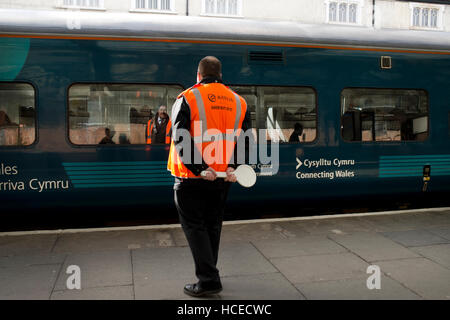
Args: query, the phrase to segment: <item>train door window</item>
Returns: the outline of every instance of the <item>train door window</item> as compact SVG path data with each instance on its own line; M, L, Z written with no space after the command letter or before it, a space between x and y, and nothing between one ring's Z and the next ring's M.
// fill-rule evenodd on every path
M33 144L36 138L35 94L35 90L30 84L22 83L0 83L0 146L25 146Z
M314 141L316 137L317 121L316 94L314 90L310 88L300 87L233 87L236 92L244 97L249 105L252 112L252 120L253 126L260 130L258 139L282 143L289 143L310 142Z
M341 131L343 139L348 141L424 141L428 136L429 129L428 126L428 100L427 93L423 90L397 89L379 89L347 88L342 91L341 96Z
M154 144L165 144L164 133L159 137L156 122L160 127L161 123L157 118L159 113L166 107L166 114L170 118L172 106L178 96L183 90L181 86L167 85L101 84L74 84L69 89L69 138L71 142L77 145L120 144L146 144L150 141ZM153 137L153 141L146 138ZM163 119L165 114L161 112Z
M257 138L257 129L255 126L256 122L257 108L258 101L257 94L257 88L253 86L235 86L231 88L242 97L246 100L248 110L250 110L252 126L252 130L253 136L256 141Z
M266 139L276 142L310 142L316 139L316 100L314 90L308 88L264 87L262 91L261 101L262 105L262 115L265 120L263 124L266 131Z

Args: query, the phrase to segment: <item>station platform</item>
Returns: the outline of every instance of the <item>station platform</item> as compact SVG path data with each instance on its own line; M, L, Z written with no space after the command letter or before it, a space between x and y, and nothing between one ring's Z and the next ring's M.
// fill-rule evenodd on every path
M248 221L224 222L218 267L222 275L223 292L205 299L230 300L247 300L382 299L450 299L450 208L428 209L356 214ZM180 225L164 225L102 229L68 230L0 233L0 299L169 299L173 300L196 299L183 294L183 285L196 281L192 256ZM68 290L67 279L72 275L67 273L68 266L79 266L81 274L81 289ZM380 289L368 289L367 280L372 274L367 272L367 267L377 265L381 270Z

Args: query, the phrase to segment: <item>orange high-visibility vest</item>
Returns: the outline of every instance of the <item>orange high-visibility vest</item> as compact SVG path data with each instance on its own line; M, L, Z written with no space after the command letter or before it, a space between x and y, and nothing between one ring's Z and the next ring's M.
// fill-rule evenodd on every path
M151 139L154 122L153 119L151 119L148 121L147 128L147 144L151 144L152 142L152 137ZM166 129L165 142L166 144L170 144L171 140L171 131L170 133L171 127L171 121L170 118L167 124Z
M213 169L218 172L225 172L233 154L235 145L236 138L240 134L247 109L247 105L245 100L226 86L220 83L209 83L207 84L198 84L180 94L177 99L184 97L190 109L191 124L190 129L190 135L194 141L195 145L202 156L204 161ZM173 176L181 178L201 178L192 173L183 163L172 140L170 150L168 164L168 169ZM192 164L196 159L191 159Z

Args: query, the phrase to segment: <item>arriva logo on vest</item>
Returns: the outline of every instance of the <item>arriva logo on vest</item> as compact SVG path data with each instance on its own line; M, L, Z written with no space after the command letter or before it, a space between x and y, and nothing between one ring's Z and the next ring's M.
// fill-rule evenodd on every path
M266 139L260 139L256 142L256 130L251 129L246 131L239 129L227 129L224 133L217 129L206 129L201 121L195 121L193 127L193 136L189 130L181 129L174 130L174 141L180 141L175 147L181 161L185 164L202 164L202 159L209 165L214 163L217 164L255 164L268 165L260 167L270 170L271 175L275 175L279 169L279 143L271 140L269 145ZM259 137L266 137L266 129L259 129ZM193 144L199 152L190 149ZM248 154L248 161L246 161L246 154ZM236 150L236 155L233 154Z

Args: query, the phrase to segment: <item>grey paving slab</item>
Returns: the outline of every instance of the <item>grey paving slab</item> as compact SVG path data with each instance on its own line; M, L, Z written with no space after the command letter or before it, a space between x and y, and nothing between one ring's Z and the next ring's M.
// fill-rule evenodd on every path
M426 228L431 227L439 226L446 223L447 219L446 218L442 219L442 216L432 215L425 213L401 213L403 214L381 215L373 215L362 217L361 216L361 220L371 225L371 229L376 232L403 231L407 230L422 229Z
M360 231L370 231L368 225L356 217L351 217L347 218L334 218L317 220L308 222L305 226L308 232L312 234L343 234L347 233L348 234Z
M232 242L222 244L219 253L218 266L221 276L248 275L253 274L272 273L277 271L273 266L251 243L245 242L238 242L230 243Z
M158 279L167 280L165 279L184 278L190 279L195 277L194 268L194 262L189 247L172 247L170 248L153 248L134 250L132 252L133 265L134 283L139 285L140 281L149 282L146 280Z
M397 242L406 247L419 246L424 246L436 244L450 243L450 241L426 230L409 230L405 231L397 231L387 232L381 233L386 237L396 242Z
M90 252L112 250L121 250L136 249L150 247L160 247L175 246L170 230L145 230L123 231L109 231L85 233L73 233L60 235L56 244L53 250L54 253L69 253Z
M347 250L333 241L329 239L324 235L318 235L316 236L307 236L290 239L276 240L261 240L252 242L261 252L267 258L296 256L334 253L346 252Z
M281 228L282 238L288 238L301 237L305 236L310 235L305 228L297 223L299 221L281 221L279 222L273 223L280 228Z
M36 265L59 264L63 263L66 256L65 254L59 254L43 253L41 254L32 254L28 255L12 256L0 257L0 268L28 266Z
M180 247L178 248L161 248L133 250L133 263L134 279L136 299L184 299L185 295L182 290L186 283L196 282L193 259L189 247ZM249 243L227 243L221 245L218 267L222 277L234 275L244 275L276 272L276 269L260 254L256 248Z
M450 244L443 244L439 245L435 245L419 247L415 247L410 250L412 250L425 257L430 259L439 264L448 268L450 268Z
M168 300L191 299L183 291L184 285L188 283L194 283L198 281L193 274L192 275L183 277L179 276L172 278L162 278L157 276L153 277L148 277L146 281L141 280L134 285L135 299L140 300ZM220 297L214 296L217 300Z
M75 290L54 291L51 296L50 300L130 300L134 299L133 286L128 286L101 287L93 288L88 288L79 290L73 289Z
M304 298L301 294L284 276L279 273L272 273L270 274L266 274L226 277L222 279L223 290L219 295L221 299L226 300L303 300Z
M305 234L315 235L322 234L347 234L359 231L369 231L369 226L360 220L356 216L355 218L351 217L352 218L333 218L327 219L307 220L303 220L279 223L279 225L296 235L301 236Z
M133 252L133 267L135 284L139 284L140 281L147 283L153 279L167 279L180 278L188 280L195 280L194 262L189 247L178 247L176 248L162 248L135 250ZM219 253L218 266L221 276L241 275L267 273L272 273L277 271L271 264L254 246L249 243L235 242L237 243L230 243L222 244Z
M272 262L278 269L282 273L288 278L291 283L299 283L353 278L360 277L366 273L368 264L358 257L351 253L342 253L340 254L314 255L312 256L302 256L283 258L275 258L271 259Z
M424 213L424 216L429 218L432 219L432 220L436 226L450 226L450 211L441 211L437 212L433 211L428 212Z
M0 269L0 300L18 299L31 300L36 300L49 299L57 277L60 270L60 265L39 265L35 266L28 266L4 268Z
M17 255L37 254L46 253L50 253L54 245L58 235L25 235L23 236L0 236L0 257L4 256Z
M330 235L330 238L361 257L367 261L372 261L396 259L418 257L418 255L397 243L379 234L362 232L363 233L357 233L350 235Z
M176 246L180 247L181 246L188 246L188 243L184 234L183 230L180 228L176 228L171 230L172 239L174 240Z
M295 236L287 232L283 228L276 224L272 223L251 223L248 224L224 225L222 229L221 240L222 243L230 242L243 241L263 240L268 239L283 239Z
M439 212L425 211L427 212L411 213L405 213L400 215L401 219L406 223L418 225L416 226L420 228L448 225L450 224L450 213Z
M384 261L377 263L383 272L392 278L426 299L450 299L450 270L443 267L434 262L424 258L415 258L413 259L404 259L400 260Z
M446 227L441 227L431 228L427 230L431 232L437 235L448 240L450 240L450 226Z
M75 265L79 267L81 272L81 287L82 289L86 288L112 286L131 285L133 281L130 251L124 250L119 251L110 251L90 253L69 254L66 259L56 285L55 290L66 290L67 288L66 281L71 274L66 273L68 266Z
M439 212L431 212L423 214L402 214L390 216L352 217L270 223L268 222L224 226L218 264L225 290L209 299L302 299L299 289L310 299L415 299L414 292L426 298L447 299L450 295L448 285L450 277L450 215ZM56 235L14 236L0 236L0 299L49 299L81 299L185 299L190 299L182 290L186 283L196 282L193 259L181 228L150 230L98 232ZM382 276L382 291L370 291L365 287L367 263L363 260L379 265L390 276ZM82 290L66 290L66 280L70 276L64 272L69 265L80 265Z
M352 279L348 279L333 281L325 281L308 283L296 284L296 287L305 295L308 300L416 300L422 298L389 277L381 275L381 288L369 290L366 284L367 278Z
M183 292L183 288L186 283L192 283L198 281L195 277L193 259L189 248L185 247L179 247L175 248L158 248L133 250L133 266L135 299L182 299L187 297Z

